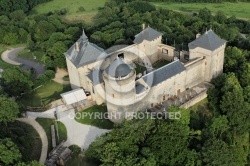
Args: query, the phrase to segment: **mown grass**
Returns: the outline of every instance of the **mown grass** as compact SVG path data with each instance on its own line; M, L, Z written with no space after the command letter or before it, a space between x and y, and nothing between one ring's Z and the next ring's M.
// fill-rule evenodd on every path
M188 108L189 110L197 112L198 111L209 112L208 103L208 99L206 98L204 99L192 106L193 107Z
M22 102L25 106L38 107L49 104L49 103L53 101L61 98L60 94L64 92L70 91L71 89L70 85L64 85L51 81L41 87L37 89L33 92L25 97L26 98L22 100Z
M64 20L69 21L77 21L83 20L87 22L90 22L95 14L96 14L99 8L104 7L105 2L109 1L107 0L64 0L62 3L62 0L52 0L52 1L40 4L34 8L33 9L31 12L31 14L42 14L50 12L59 11L66 8L67 12L66 16L63 17ZM84 7L84 11L82 10Z
M157 69L166 65L170 63L170 62L165 60L161 60L159 61L154 64L153 63L153 68Z
M153 4L157 7L165 8L167 9L174 10L187 13L199 12L199 10L206 7L207 8L212 11L213 15L214 14L218 11L223 11L225 15L229 16L235 16L239 18L246 19L250 19L250 3L246 2L240 2L232 3L228 2L222 3L176 3L158 2L154 2Z
M48 141L48 153L54 148L52 148L51 131L51 125L55 125L55 120L51 119L43 118L37 118L36 121L42 126L46 133ZM64 124L58 121L57 121L59 137L59 141L58 139L56 129L57 131L56 125L55 128L56 130L55 131L56 133L57 145L63 141L64 139L66 142L67 138L67 132L66 128Z
M76 118L76 122L77 121L80 123L95 126L104 129L112 129L114 124L109 120L105 117L103 116L99 118L100 117L95 118L94 115L94 114L98 114L103 115L107 112L107 107L103 105L99 106L97 105L95 105L85 110L81 111L80 112L81 115L85 115L80 117L82 118Z

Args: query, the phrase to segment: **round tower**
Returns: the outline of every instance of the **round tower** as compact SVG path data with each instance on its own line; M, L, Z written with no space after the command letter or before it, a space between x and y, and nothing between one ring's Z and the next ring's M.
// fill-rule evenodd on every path
M136 72L131 66L124 62L125 61L121 58L117 57L104 71L103 74L103 78L105 85L105 96L110 120L114 122L121 122L125 117L126 112L129 112L129 106L133 105L135 100L135 86Z

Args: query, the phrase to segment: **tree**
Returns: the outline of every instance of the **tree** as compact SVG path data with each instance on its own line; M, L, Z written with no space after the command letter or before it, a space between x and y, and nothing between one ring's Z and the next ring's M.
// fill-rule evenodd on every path
M6 138L4 139L0 139L0 165L13 165L18 162L21 158L21 154L18 148L17 147L10 139Z
M22 162L21 162L16 165L18 166L43 166L45 165L40 163L37 161L33 161L29 162L26 163Z
M220 108L222 112L222 113L227 115L229 121L229 125L230 125L234 133L242 134L249 130L250 124L249 108L247 104L244 100L243 90L238 81L237 77L232 73L229 73L226 78L224 85L221 90L222 92L222 96L220 102Z
M0 114L0 123L4 123L5 125L9 122L13 122L16 119L19 112L19 109L17 103L11 99L6 97L7 96L0 96L0 109L1 107Z
M50 81L52 79L55 78L55 72L52 70L46 70L44 74L45 75L49 78Z
M239 161L238 158L236 158L237 153L232 153L233 149L233 148L227 145L224 141L217 139L210 139L206 141L202 149L202 153L201 151L202 157L203 165L212 166L220 166L237 165L241 165L243 161Z
M29 93L31 90L32 85L33 87L33 83L30 79L30 73L23 70L17 67L13 67L15 68L9 68L5 70L4 71L2 74L2 79L1 84L3 88L3 89L8 95L18 97L16 96L20 96L23 93Z
M198 157L196 152L188 148L188 143L190 131L188 125L189 119L184 116L182 120L171 121L164 119L153 119L152 117L141 119L135 119L123 122L121 125L116 127L109 133L96 139L94 143L92 143L86 153L87 157L96 159L104 165L170 165L195 165L197 162L197 157ZM170 111L175 113L182 110L174 106Z
M9 32L11 33L6 33L3 39L3 41L4 43L9 45L12 44L17 44L18 42L18 35L15 33L13 33Z
M49 48L47 52L48 56L52 57L51 58L54 62L56 66L60 68L64 68L66 65L66 61L64 56L63 53L66 52L67 48L65 44L63 42L59 41L60 42L56 42L51 48Z
M205 22L207 22L211 21L212 17L211 11L209 9L205 8L201 9L200 9L199 13L199 17Z
M218 11L215 16L215 19L218 23L223 24L227 19L227 18L222 11Z
M245 87L250 86L250 63L245 62L243 63L239 66L238 72L237 70L237 75L239 79L240 83L242 86L243 87Z

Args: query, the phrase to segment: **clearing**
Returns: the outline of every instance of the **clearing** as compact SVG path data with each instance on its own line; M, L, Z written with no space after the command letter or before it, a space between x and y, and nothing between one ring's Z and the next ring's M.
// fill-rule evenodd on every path
M68 91L72 89L71 88L70 85L63 85L52 81L47 83L41 87L37 89L31 94L27 95L22 101L22 102L25 106L38 107L49 104L49 103L53 101L61 98L60 94Z
M62 0L52 0L52 1L44 3L38 5L32 9L31 14L42 14L50 12L59 11L63 9L66 9L67 12L65 16L63 16L63 20L71 22L72 21L81 21L83 20L87 22L91 22L93 17L94 17L98 10L100 8L104 7L105 2L107 2L107 0L64 0L62 4Z
M232 3L228 2L222 3L175 3L159 2L155 2L151 4L153 4L157 7L165 8L166 9L178 11L182 12L187 13L199 12L199 10L206 7L207 8L212 11L212 12L214 15L217 11L221 11L225 13L224 14L230 17L231 16L236 16L237 18L246 19L250 19L250 12L249 7L250 9L250 3L246 2L238 2Z

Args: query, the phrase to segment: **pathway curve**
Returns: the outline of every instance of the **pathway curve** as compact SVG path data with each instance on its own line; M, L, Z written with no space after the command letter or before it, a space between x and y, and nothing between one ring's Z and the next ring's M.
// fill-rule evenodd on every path
M23 68L26 69L34 68L36 72L37 75L42 74L45 72L45 67L41 64L38 62L28 60L20 58L17 56L18 52L19 52L26 48L24 47L21 47L17 48L13 48L2 53L1 58L7 63L14 65L19 65L23 64Z
M73 118L77 115L75 115L75 111L73 109L69 110L63 105L61 105L44 112L27 112L26 114L29 118L33 118L33 119L38 117L43 118L49 118L54 119L55 117L55 113L56 111L58 120L64 124L66 128L67 132L67 139L65 143L65 145L69 146L72 145L78 145L82 149L86 150L89 146L95 139L101 135L110 131L110 130L105 129L101 129L97 127L88 125L82 124L78 122Z
M45 163L47 157L48 145L48 141L47 136L44 130L40 125L39 123L34 120L36 119L28 118L18 118L17 120L21 122L23 122L31 125L38 133L41 139L42 143L42 148L40 157L39 162L41 163Z

